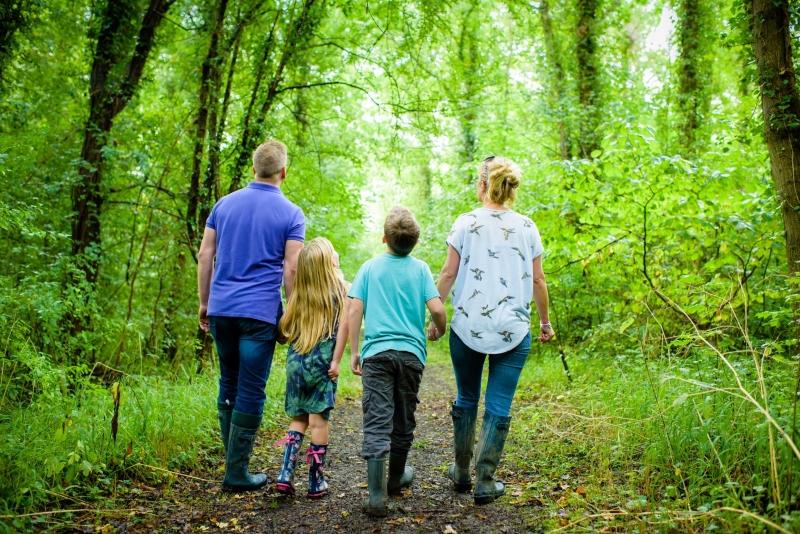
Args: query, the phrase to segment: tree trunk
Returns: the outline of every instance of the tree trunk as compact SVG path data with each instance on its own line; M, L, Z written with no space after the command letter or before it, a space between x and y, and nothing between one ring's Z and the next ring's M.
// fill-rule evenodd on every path
M214 88L218 85L220 69L219 43L223 28L228 0L219 0L214 10L213 21L208 50L201 69L200 87L198 97L198 111L195 123L195 138L187 208L186 221L189 241L193 249L197 249L203 228L199 226L197 218L203 195L200 190L200 179L202 171L202 164L208 126L209 107L215 105L216 92Z
M81 163L78 169L79 180L72 190L73 215L72 224L72 253L77 260L85 281L93 286L97 279L100 262L101 228L100 216L105 198L102 188L103 172L103 152L115 118L126 106L136 90L154 41L156 31L173 0L151 0L142 20L132 53L128 49L127 42L135 40L127 33L132 26L125 22L137 15L134 0L109 0L103 13L90 78L90 114L84 129L84 137L81 152ZM74 331L78 325L73 324Z
M702 40L708 29L704 9L700 4L699 0L681 0L678 7L679 15L678 36L680 55L678 62L679 74L678 102L681 115L680 133L681 137L680 144L685 154L695 154L697 132L704 113L708 105L708 97L705 88L708 82L708 70L702 58Z
M559 136L559 152L561 159L566 160L571 159L572 143L568 124L565 119L567 115L566 102L567 90L563 65L552 25L552 20L550 12L549 0L540 0L540 22L542 26L546 58L548 65L551 91L550 92L550 107L558 115L556 120Z
M461 161L467 167L465 178L467 182L475 181L475 174L472 165L476 158L478 138L477 140L476 124L478 103L476 98L479 91L474 82L479 79L478 64L480 60L478 37L476 33L476 23L474 16L476 6L473 2L463 15L458 45L458 57L463 73L461 84L461 92L458 96L461 108L459 118L462 136Z
M11 0L0 3L0 83L4 80L5 67L12 54L14 47L16 34L21 30L27 26L32 6L30 0Z
M787 0L752 0L751 8L755 55L759 77L765 128L765 135L769 151L772 175L781 203L785 232L788 270L791 275L800 272L800 168L800 103L793 66L789 14Z
M251 104L245 117L245 123L239 148L239 154L235 165L230 188L231 192L238 188L241 174L245 170L247 162L260 141L267 115L271 109L283 78L286 66L293 58L299 43L305 38L312 34L314 29L319 22L319 17L313 17L311 11L317 0L304 0L300 13L294 20L285 38L281 56L269 83L264 99L254 121L249 123L254 98L251 99ZM264 53L265 63L270 57L275 28L274 24L265 44ZM257 75L256 84L260 85L261 81ZM254 88L253 97L258 93Z
M596 18L598 0L577 0L578 18L576 31L577 37L577 74L579 103L581 108L580 123L579 149L581 157L591 159L594 152L600 148L598 131L599 123L599 85L597 77L598 73L596 48L597 30L597 22Z

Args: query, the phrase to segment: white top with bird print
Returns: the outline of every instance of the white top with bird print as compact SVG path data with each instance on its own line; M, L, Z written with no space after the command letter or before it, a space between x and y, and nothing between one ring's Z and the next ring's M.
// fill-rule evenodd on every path
M456 219L446 241L461 257L453 292L454 315L450 327L468 347L476 351L487 354L500 354L515 348L530 331L530 309L533 296L533 260L543 254L542 241L537 227L529 218L512 211L479 208Z

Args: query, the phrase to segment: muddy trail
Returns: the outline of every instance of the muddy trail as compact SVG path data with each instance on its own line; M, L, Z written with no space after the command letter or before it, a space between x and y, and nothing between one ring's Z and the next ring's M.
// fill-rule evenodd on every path
M306 498L307 468L301 458L295 479L297 496L289 498L280 495L270 486L263 490L244 494L230 494L220 490L221 471L181 476L167 488L143 488L123 496L125 509L147 511L144 515L137 514L103 521L119 532L396 532L436 532L449 534L472 532L533 532L541 530L536 519L536 506L513 501L524 481L515 467L504 461L497 474L508 483L507 496L489 505L474 506L471 494L455 494L444 474L452 456L452 427L448 410L455 389L448 364L432 364L426 369L421 388L414 445L408 460L416 470L415 483L400 497L391 498L389 517L373 520L360 510L366 495L366 464L360 456L361 438L361 399L340 399L331 418L332 427L326 473L331 493L326 498L314 501ZM266 472L273 482L279 468L282 452L272 444L283 435L277 432L260 434L251 464L253 470Z

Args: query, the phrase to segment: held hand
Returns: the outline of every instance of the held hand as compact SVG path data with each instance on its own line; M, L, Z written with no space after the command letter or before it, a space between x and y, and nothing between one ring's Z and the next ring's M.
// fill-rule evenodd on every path
M433 323L431 323L428 328L427 333L427 339L431 341L435 341L439 339L441 335L436 327Z
M202 305L202 303L199 307L198 315L199 321L199 326L202 331L208 333L210 328L208 319L207 314L207 305Z
M286 336L280 328L278 328L276 340L276 342L282 345L286 344L288 340Z
M550 325L543 325L541 327L539 339L540 343L546 343L555 337L555 333L553 329Z
M351 370L355 375L362 376L362 370L360 362L360 353L353 353L351 357Z
M332 362L328 371L328 376L332 379L330 380L336 381L340 373L340 366L339 362Z

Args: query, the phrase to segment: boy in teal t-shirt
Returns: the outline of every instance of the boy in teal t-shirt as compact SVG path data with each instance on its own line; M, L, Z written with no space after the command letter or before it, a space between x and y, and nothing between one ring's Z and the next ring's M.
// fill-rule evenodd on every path
M394 208L387 217L384 226L384 240L388 249L386 253L367 262L361 267L348 294L351 299L348 316L351 347L351 367L354 373L362 375L363 393L363 457L367 460L369 497L364 509L370 515L383 516L387 515L386 494L398 494L413 481L413 469L405 464L413 439L418 392L426 359L425 318L427 307L437 330L434 340L444 334L446 327L446 314L428 265L409 255L418 241L420 229L412 213L404 208ZM359 335L363 318L365 325L363 350L359 354ZM386 474L386 455L389 459L388 480Z

